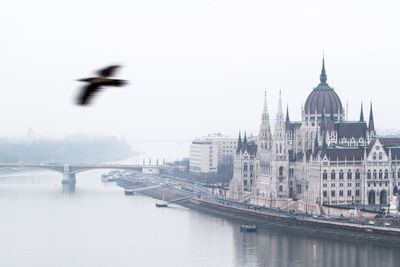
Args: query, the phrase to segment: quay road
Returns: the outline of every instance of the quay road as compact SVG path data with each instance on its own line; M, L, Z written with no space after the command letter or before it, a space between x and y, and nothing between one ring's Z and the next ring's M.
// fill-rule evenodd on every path
M376 219L353 219L341 217L327 216L319 216L303 212L287 212L280 210L277 208L272 208L253 205L214 195L208 191L201 182L191 181L170 175L163 175L157 177L158 182L166 180L174 181L181 184L183 190L192 192L193 198L198 198L210 203L229 208L232 208L244 211L250 211L253 213L263 215L261 214L277 217L288 220L294 219L300 221L327 225L340 227L355 228L362 230L375 230L396 233L400 235L400 226L396 225L386 225L378 223ZM156 177L151 175L150 179L154 179ZM394 219L397 221L400 219Z

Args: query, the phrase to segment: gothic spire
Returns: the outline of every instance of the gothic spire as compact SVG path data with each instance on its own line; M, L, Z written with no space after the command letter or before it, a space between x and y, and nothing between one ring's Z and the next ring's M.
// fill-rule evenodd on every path
M243 142L245 144L247 144L247 141L246 132L245 130Z
M370 113L369 117L368 130L371 131L375 131L374 124L373 111L372 107L372 103L371 101L370 108Z
M236 152L238 153L240 151L242 144L241 134L239 130L239 135L238 139L237 148Z
M266 149L270 149L271 145L271 133L269 120L269 116L267 106L267 98L266 93L265 91L264 103L263 112L261 117L261 121L259 133L258 138L258 144L260 148Z
M327 148L326 134L324 131L323 135L323 139L322 146L323 148Z
M265 92L264 101L263 114L268 114L267 102L267 98L266 91Z
M281 91L279 91L279 96L278 107L277 116L282 115L283 118L282 106L281 95Z
M319 145L318 144L318 128L315 135L314 145L313 150L314 148L314 154L317 150Z
M326 130L326 126L325 111L325 98L323 98L323 110L321 116L321 124L320 122L321 127L320 128L321 134L324 134Z
M324 58L324 57L323 55L322 68L320 76L320 84L326 84L327 78L325 67Z
M361 101L361 105L360 118L360 122L364 122L363 106L362 102Z
M286 122L289 122L290 121L289 117L289 113L288 106L287 104L286 117Z

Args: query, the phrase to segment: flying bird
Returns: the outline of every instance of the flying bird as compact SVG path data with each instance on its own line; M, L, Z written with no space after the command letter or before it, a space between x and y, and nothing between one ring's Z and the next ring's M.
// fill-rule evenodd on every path
M88 84L82 87L81 92L77 99L77 105L88 105L95 95L97 93L105 86L115 86L120 87L127 84L127 80L114 79L109 77L113 76L117 69L122 66L116 65L112 65L97 71L97 77L94 77L81 79L77 80L88 83Z

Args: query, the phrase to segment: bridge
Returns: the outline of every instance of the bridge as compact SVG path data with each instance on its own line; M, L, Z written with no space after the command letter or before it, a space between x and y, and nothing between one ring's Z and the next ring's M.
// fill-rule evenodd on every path
M76 174L81 172L98 169L113 169L130 170L142 173L149 174L159 174L161 169L162 170L172 169L173 167L166 165L149 165L127 164L75 164L43 163L36 164L22 163L0 163L0 168L39 168L46 169L58 172L63 174L62 184L76 184Z

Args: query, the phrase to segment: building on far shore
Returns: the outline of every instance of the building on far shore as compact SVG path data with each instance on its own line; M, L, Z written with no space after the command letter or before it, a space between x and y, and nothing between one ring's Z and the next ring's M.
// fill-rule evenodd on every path
M225 136L220 133L215 133L217 134L213 134L193 140L190 147L190 172L203 173L218 172L218 165L224 161L228 160L232 161L236 153L237 143L237 138L233 137Z
M305 211L320 212L323 205L345 206L362 205L367 208L378 210L387 206L398 193L400 185L400 138L390 138L378 136L375 130L375 124L371 103L368 120L364 115L363 106L361 105L359 118L350 122L345 115L345 110L336 91L328 85L324 61L323 61L319 85L311 91L302 108L301 121L290 121L288 108L285 117L281 102L281 94L279 96L277 113L273 132L269 120L266 96L265 97L259 134L256 142L251 142L239 135L238 144L234 158L234 171L229 190L229 197L241 201L261 205L278 207L284 209L295 209L299 207Z

